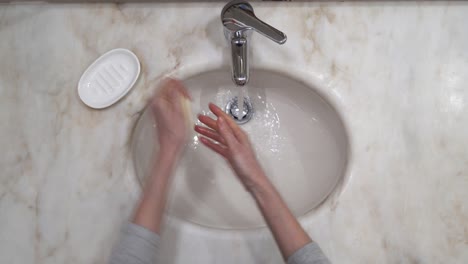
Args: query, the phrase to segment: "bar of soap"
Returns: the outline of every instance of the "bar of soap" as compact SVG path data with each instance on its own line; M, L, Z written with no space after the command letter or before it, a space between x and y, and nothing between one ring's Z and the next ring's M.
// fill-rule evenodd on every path
M184 97L181 97L180 101L182 108L187 128L190 130L192 129L193 125L192 115L191 102L188 98Z

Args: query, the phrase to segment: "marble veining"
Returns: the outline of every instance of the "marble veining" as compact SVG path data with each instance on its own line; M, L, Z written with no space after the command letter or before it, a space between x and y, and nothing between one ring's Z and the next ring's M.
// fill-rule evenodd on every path
M159 81L167 74L181 76L228 64L228 48L223 37L219 14L224 3L200 3L146 4L22 4L0 6L0 144L2 151L0 158L0 263L105 263L120 228L130 215L140 192L131 164L129 142L134 124ZM252 46L252 64L257 67L294 72L315 81L317 90L331 101L343 117L349 133L352 155L347 174L347 181L340 192L318 209L301 218L301 222L334 263L468 263L468 88L468 15L468 4L463 2L325 2L321 3L254 3L256 14L288 34L288 41L283 47L254 35ZM161 263L281 263L281 258L269 233L263 229L239 232L222 232L168 219L165 231ZM80 75L92 61L105 52L116 47L130 48L141 60L142 73L132 92L116 105L102 111L92 110L79 101L76 88Z

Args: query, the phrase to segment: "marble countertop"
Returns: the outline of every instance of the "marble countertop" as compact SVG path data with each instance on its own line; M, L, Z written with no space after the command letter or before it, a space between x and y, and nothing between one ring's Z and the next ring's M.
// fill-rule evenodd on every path
M146 101L162 76L190 69L204 70L207 65L226 65L226 47L219 18L222 3L147 4L69 4L59 5L33 4L0 6L0 144L2 151L0 158L0 263L105 263L121 226L132 212L140 191L133 171L129 169L129 145L131 131ZM257 67L275 67L279 70L294 71L319 81L317 89L334 101L348 128L352 152L347 181L340 194L318 210L301 219L303 225L334 263L468 263L468 48L468 3L459 2L445 3L368 2L328 3L254 3L257 15L284 31L288 36L287 44L280 46L254 35L252 64ZM264 231L222 232L171 220L166 226L161 263L281 263L281 258L269 233ZM132 92L116 105L101 111L89 109L79 100L76 89L81 74L92 61L105 52L116 47L130 48L141 59L142 73Z

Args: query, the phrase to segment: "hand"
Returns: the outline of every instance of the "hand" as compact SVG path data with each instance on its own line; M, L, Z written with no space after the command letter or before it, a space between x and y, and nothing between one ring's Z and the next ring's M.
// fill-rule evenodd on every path
M184 112L181 99L186 98L190 99L190 96L181 82L174 79L166 79L160 87L157 93L153 98L151 102L151 108L155 117L157 128L157 135L160 147L160 151L163 152L172 151L176 153L180 152L183 148L187 135L187 123L185 120Z
M247 135L230 117L214 104L210 104L209 108L217 117L217 121L207 116L200 115L199 120L208 127L196 126L194 130L206 137L200 137L201 142L208 147L218 153L226 159L234 170L241 181L254 198L276 240L285 260L295 252L312 241L289 209L279 193L265 175L255 156Z
M254 151L247 135L227 114L215 105L210 103L209 106L210 110L217 116L217 121L205 115L199 115L199 120L208 127L195 125L195 131L206 137L200 137L200 141L205 145L225 158L234 170L241 181L249 191L253 191L258 185L266 179L264 172L256 158Z

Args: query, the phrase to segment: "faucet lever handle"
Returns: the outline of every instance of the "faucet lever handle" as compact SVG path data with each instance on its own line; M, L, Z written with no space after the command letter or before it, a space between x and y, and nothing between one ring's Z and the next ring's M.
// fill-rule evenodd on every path
M286 35L282 32L275 28L262 21L256 17L252 7L248 2L240 0L234 0L227 4L223 9L221 14L221 18L223 23L226 28L234 33L241 32L246 30L251 29L280 44L285 43L287 39Z

